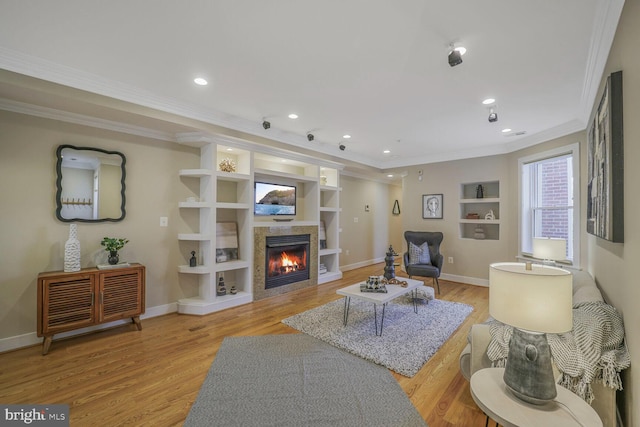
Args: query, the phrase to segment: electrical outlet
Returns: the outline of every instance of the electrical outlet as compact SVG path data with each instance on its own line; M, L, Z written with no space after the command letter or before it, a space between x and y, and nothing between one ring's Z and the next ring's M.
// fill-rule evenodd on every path
M350 250L348 249L345 250L345 255L349 256L348 255L350 254Z
M453 264L454 262L454 258L452 257L448 257L448 262L449 264Z
M163 227L167 227L168 225L168 217L160 217L160 226Z
M354 223L358 223L359 220L358 217L354 217Z

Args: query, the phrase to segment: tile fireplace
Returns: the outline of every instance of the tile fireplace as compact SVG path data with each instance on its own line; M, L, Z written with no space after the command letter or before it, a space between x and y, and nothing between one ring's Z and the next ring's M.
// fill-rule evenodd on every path
M312 226L270 225L266 226L254 226L254 257L253 292L255 300L285 293L294 290L317 285L318 273L318 226Z
M309 251L310 237L308 233L301 235L288 235L270 236L266 237L265 264L265 289L269 289L309 279Z

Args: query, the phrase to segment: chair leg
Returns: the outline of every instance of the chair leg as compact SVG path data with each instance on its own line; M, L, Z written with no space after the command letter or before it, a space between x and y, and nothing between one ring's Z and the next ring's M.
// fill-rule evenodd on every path
M438 278L436 277L432 278L434 279L437 286L438 295L439 293L440 295L440 290Z

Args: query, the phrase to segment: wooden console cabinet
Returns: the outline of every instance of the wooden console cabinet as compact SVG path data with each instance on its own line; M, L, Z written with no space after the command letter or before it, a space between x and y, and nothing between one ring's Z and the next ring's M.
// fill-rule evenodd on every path
M145 266L138 264L132 264L128 267L100 270L96 268L88 268L75 272L68 273L60 271L39 273L38 277L37 302L37 336L44 336L43 345L43 356L48 353L54 334L126 318L131 318L137 329L141 331L140 315L145 313Z

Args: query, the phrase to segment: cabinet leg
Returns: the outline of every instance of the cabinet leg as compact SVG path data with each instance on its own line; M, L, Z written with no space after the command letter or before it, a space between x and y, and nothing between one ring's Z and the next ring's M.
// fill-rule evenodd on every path
M45 355L47 354L50 348L52 341L53 336L45 336L43 340L43 343L42 354Z
M139 316L132 317L132 319L133 322L136 326L139 331L143 330L142 329L141 321L140 320Z

